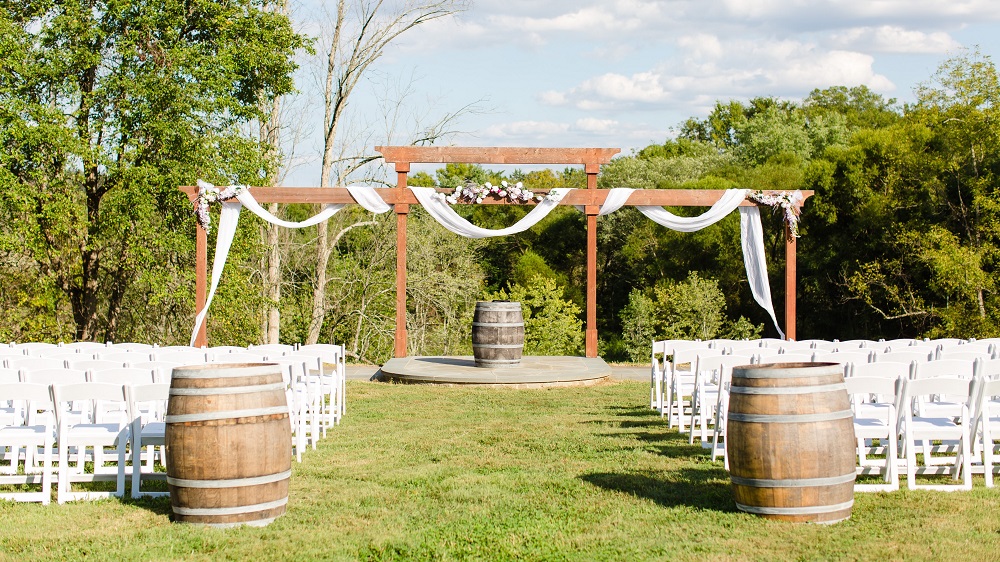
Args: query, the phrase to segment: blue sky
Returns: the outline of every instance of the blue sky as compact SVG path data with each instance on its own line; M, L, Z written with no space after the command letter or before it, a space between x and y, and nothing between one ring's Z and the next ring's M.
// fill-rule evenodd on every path
M862 85L901 102L913 101L913 87L929 79L943 60L977 44L985 55L1000 53L1000 2L991 0L624 0L474 0L466 10L413 29L392 45L360 86L351 102L351 124L342 141L368 153L392 131L392 143L404 143L409 134L447 114L471 105L476 110L460 116L444 143L465 146L621 147L624 153L673 137L673 130L689 117L705 118L716 102L770 96L799 101L815 88ZM316 60L304 60L297 81L301 93L287 108L299 136L285 185L319 185L322 109ZM291 16L302 31L319 36L325 32L323 9L333 9L333 1L302 0Z

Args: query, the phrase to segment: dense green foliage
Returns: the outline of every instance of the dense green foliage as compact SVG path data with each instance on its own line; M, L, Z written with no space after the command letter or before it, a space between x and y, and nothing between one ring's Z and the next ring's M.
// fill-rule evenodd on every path
M737 511L722 461L711 462L709 452L666 426L659 414L648 408L648 382L623 381L582 388L519 390L383 384L348 381L348 415L300 464L293 463L287 512L265 528L218 529L170 523L170 499L110 500L49 505L0 503L0 560L365 560L369 561L510 560L620 561L665 560L866 560L877 557L894 560L946 560L960 552L970 560L994 560L999 546L1000 511L996 509L1000 491L986 488L977 474L972 491L947 493L929 491L856 494L851 519L831 526L770 521Z
M193 241L188 202L176 187L193 184L196 179L251 182L269 174L268 148L245 134L244 127L261 116L261 102L292 89L293 52L305 44L284 16L265 10L261 0L66 1L60 2L1 0L0 5L0 235L0 270L4 310L15 311L0 327L0 339L125 339L176 340L190 324Z
M273 173L275 153L251 132L269 98L291 89L292 54L308 43L259 1L129 2L88 3L0 2L0 279L0 301L6 312L0 338L22 340L101 339L185 342L193 319L193 223L178 187L202 178L219 183L255 183ZM904 107L861 86L818 89L800 102L763 97L718 103L707 117L684 122L678 138L622 156L601 170L600 187L815 190L804 206L798 248L798 338L982 337L1000 335L1000 297L996 293L1000 246L1000 125L1000 82L991 58L973 50L947 60L916 92L918 101ZM474 241L455 237L416 207L409 216L408 321L410 352L460 354L470 351L468 323L476 300L501 293L527 301L526 314L547 336L528 334L536 353L578 353L585 284L585 215L560 206L546 220L520 235ZM745 275L735 215L697 233L670 232L628 207L599 220L598 322L601 354L612 360L639 359L649 338L775 335L769 320L751 298ZM326 308L320 340L345 342L354 360L379 363L391 354L394 321L395 217L348 209L331 220ZM263 339L265 240L260 220L244 216L209 323L210 343L252 344ZM314 311L315 230L307 229L282 234L281 340L303 341ZM432 174L414 173L410 184L451 188L464 182L523 181L531 190L585 186L581 169L497 172L473 165L450 164ZM773 299L781 317L785 244L780 213L764 213ZM525 206L457 206L462 215L487 229L507 226L526 214ZM317 211L309 205L283 207L282 216L296 221ZM670 209L677 214L699 214L702 208Z

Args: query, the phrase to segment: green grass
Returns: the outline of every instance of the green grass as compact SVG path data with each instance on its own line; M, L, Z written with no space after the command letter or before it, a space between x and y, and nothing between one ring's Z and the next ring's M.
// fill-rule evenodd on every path
M666 560L885 560L996 559L1000 541L1000 489L986 490L978 477L973 492L897 492L885 494L857 494L852 519L832 526L792 524L769 521L738 512L731 498L727 473L698 446L692 447L647 407L648 383L618 382L583 388L517 390L395 385L350 381L348 411L341 426L294 465L288 513L267 527L220 530L170 523L168 500L106 501L46 506L0 502L0 559L197 560Z

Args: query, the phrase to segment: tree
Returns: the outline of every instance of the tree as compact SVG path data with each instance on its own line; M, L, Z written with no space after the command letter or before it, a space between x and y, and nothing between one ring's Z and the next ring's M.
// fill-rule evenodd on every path
M345 0L338 0L332 20L333 33L326 51L323 130L324 146L322 158L320 185L324 187L347 183L351 176L377 157L367 152L356 153L352 147L339 142L349 101L359 82L372 65L383 55L387 46L404 33L427 22L447 16L465 8L464 0L405 0L399 4L387 6L384 0L359 0L349 3ZM316 268L311 317L306 342L315 343L318 339L327 311L327 271L332 250L327 222L317 224ZM416 137L431 143L445 132L441 128L432 126Z
M524 354L529 355L578 355L583 352L584 342L583 324L579 317L580 308L572 302L563 299L562 290L553 279L534 277L525 285L515 285L508 291L504 289L486 299L516 301L521 303L525 329Z
M170 295L163 286L155 299L132 293L145 276L165 268L182 278L190 257L191 231L189 204L176 187L203 178L221 183L248 182L267 174L272 165L266 146L242 133L241 127L262 117L262 101L292 90L293 53L305 44L283 15L264 10L253 0L212 1L146 0L43 3L3 0L0 4L0 140L5 148L0 157L0 204L4 218L4 269L30 269L42 294L59 293L59 307L68 301L76 340L142 336L173 309L188 308L190 296ZM164 306L122 328L121 316L147 307L154 301Z

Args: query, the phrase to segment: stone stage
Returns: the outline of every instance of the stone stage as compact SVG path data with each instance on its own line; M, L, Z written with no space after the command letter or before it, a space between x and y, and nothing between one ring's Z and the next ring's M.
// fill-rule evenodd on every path
M378 381L423 384L468 385L496 387L537 388L565 386L588 386L607 380L611 375L611 368L600 358L549 356L525 356L518 366L506 368L494 368L476 367L472 356L418 356L392 359L383 365L377 376Z

